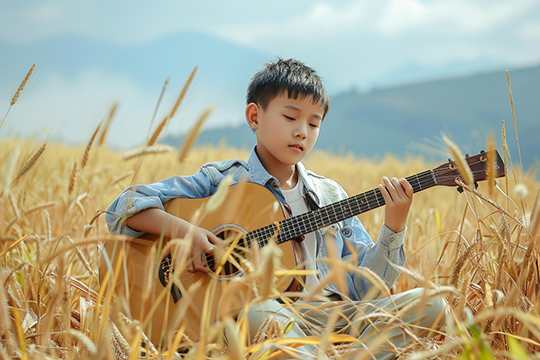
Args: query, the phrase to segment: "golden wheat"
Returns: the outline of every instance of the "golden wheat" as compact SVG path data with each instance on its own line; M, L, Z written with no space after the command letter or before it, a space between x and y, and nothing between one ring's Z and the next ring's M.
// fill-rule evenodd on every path
M25 87L29 79L33 73L36 67L36 64L34 63L28 72L23 80L12 98L11 103L10 101L10 106L13 106L17 101L21 93Z
M125 326L121 312L110 304L107 317L99 317L107 304L92 292L103 290L102 299L107 298L106 287L100 288L98 279L99 247L102 241L126 241L125 237L107 235L102 212L125 186L121 183L134 172L135 163L122 160L123 153L96 146L96 159L108 159L104 161L87 162L83 173L73 160L72 153L88 150L49 143L46 155L32 165L35 176L21 176L0 198L0 235L7 240L0 244L0 283L0 300L4 305L0 311L0 356L12 356L25 346L28 355L43 359L47 350L70 359L95 350L70 328L85 335L96 347L100 358L126 358L137 353L131 350L138 336L144 340L144 333L131 332L138 326L146 332L143 324ZM462 183L465 191L462 195L449 188L435 188L415 195L409 218L406 252L410 255L404 273L391 291L398 292L418 286L434 287L433 294L444 294L451 299L456 290L459 294L452 306L455 317L453 321L467 331L469 325L461 309L471 308L474 320L491 346L491 353L501 356L507 344L502 332L538 341L534 329L539 297L533 285L537 281L534 266L538 255L532 243L538 241L538 201L533 201L540 187L538 180L526 175L521 181L530 191L525 196L529 204L535 204L532 210L514 205L500 192L488 195L487 183L480 183L479 190ZM418 159L399 160L390 156L379 160L337 155L318 151L306 159L306 166L341 183L351 195L377 187L383 174L401 177L433 167ZM190 356L197 354L219 354L225 358L233 356L250 356L244 331L234 323L228 323L238 338L233 339L233 348L222 349L222 324L210 327L204 339L192 342L181 335L175 337L175 348L191 349ZM467 346L475 346L472 337L455 333L442 336L453 344L430 342L418 338L409 348L398 351L453 358ZM215 146L191 151L182 163L181 175L196 174L200 165L208 161L234 157L247 159L249 151ZM149 184L176 173L179 156L171 151L152 154L154 160L141 167L139 181ZM12 167L13 179L17 171L15 149L37 147L33 144L17 140L2 140L0 144L0 160L4 171ZM359 216L373 238L377 238L385 209L377 209ZM71 184L77 166L76 186L86 190L78 205L73 205L73 198L66 197L66 184ZM2 329L13 329L31 316L31 309L41 321L23 329L22 342L16 332L7 333ZM140 343L140 352L155 358L165 350L153 349L147 337L145 347ZM510 199L519 199L515 186L518 182L507 178ZM266 337L263 343L283 348L280 336ZM361 271L349 264L336 262L339 271ZM539 349L534 343L520 342L529 354ZM255 276L246 275L245 282L260 278L258 271L264 263L256 263ZM13 308L20 309L20 322L14 323ZM338 359L346 354L338 347L331 354ZM366 271L363 275L374 283L381 280ZM171 321L182 326L182 312ZM180 358L180 354L168 351L166 358ZM73 280L66 281L66 275L80 282L76 291ZM146 282L158 281L149 271ZM391 293L382 283L378 285L384 294ZM149 263L154 269L158 250ZM37 278L40 283L39 290L31 285ZM463 247L456 249L458 237ZM107 323L99 331L99 322ZM515 312L503 311L513 306ZM454 255L460 253L456 264ZM269 326L267 335L274 332Z

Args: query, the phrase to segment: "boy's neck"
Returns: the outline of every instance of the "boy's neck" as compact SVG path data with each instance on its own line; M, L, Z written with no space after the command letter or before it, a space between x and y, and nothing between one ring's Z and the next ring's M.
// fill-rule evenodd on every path
M267 161L257 152L260 161L263 166L269 174L276 178L279 182L281 189L285 190L289 190L295 187L298 181L298 175L296 169L296 165L292 165L288 166L282 165L278 166L274 164L270 161Z

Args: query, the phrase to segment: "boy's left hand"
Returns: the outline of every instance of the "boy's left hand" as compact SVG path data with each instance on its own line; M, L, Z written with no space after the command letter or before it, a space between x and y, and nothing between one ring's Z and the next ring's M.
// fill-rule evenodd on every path
M390 180L386 176L382 178L384 185L380 184L378 187L386 203L385 216L385 222L386 226L396 233L401 232L405 227L407 218L412 201L413 189L409 182L405 178L398 179L394 177Z

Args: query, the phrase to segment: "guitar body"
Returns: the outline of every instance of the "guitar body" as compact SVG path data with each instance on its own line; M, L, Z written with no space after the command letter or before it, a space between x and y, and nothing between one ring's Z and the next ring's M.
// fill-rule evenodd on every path
M213 271L208 274L189 272L192 259L186 259L191 241L162 239L160 255L158 251L160 237L149 234L123 242L106 242L103 258L109 256L114 270L121 260L114 290L115 306L121 311L141 321L144 330L154 344L169 343L180 328L192 340L197 340L206 327L227 316L235 316L253 294L252 288L242 281L244 273L238 265L243 261L249 262L252 252L241 239L244 234L285 219L285 212L278 200L264 187L251 183L240 183L230 187L224 200L214 211L204 211L211 198L193 199L174 199L165 204L165 211L210 231L237 247L233 252L236 262L225 264L218 274ZM277 245L282 250L281 265L284 270L295 269L302 262L299 242L287 241ZM277 280L276 287L279 292L299 290L299 283L293 275ZM102 259L100 276L102 283L109 269ZM123 257L117 256L123 246ZM110 284L115 275L111 274ZM219 266L216 262L214 270Z

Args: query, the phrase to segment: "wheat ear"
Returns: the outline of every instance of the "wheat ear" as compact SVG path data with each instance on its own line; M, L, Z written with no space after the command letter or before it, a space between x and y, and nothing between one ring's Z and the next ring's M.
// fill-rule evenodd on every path
M10 111L12 106L16 103L22 91L25 87L30 77L34 71L36 66L35 62L32 67L30 69L20 85L12 98L10 105L4 117L0 122L0 128L1 128Z
M152 117L149 128L149 132L153 127L153 126L155 119L157 115L158 110L160 106L163 96L170 81L170 75L165 81L163 86L155 108Z
M74 189L75 181L76 183L77 171L77 161L75 161L72 168L70 175L70 179L68 187L68 194L71 195Z
M181 92L181 93L178 98L169 115L172 118L175 114L191 83L194 77L198 67L195 67L192 71Z
M81 163L81 169L82 171L85 167L87 163L90 151L93 143L102 125L103 121L101 121L96 129L93 134L85 150Z
M158 137L162 131L164 127L170 118L170 115L167 115L160 123L152 135L152 136L148 142L147 146L153 146L156 141Z
M471 170L468 164L464 159L462 154L458 146L447 137L443 135L443 139L446 144L451 151L452 155L455 159L455 163L465 183L468 185L473 184L474 180Z
M155 142L161 132L168 121L170 119L174 116L188 89L193 79L197 69L197 67L195 67L185 84L178 98L169 114L163 119L156 129L148 142L147 146L152 146Z
M128 151L123 155L122 160L128 160L136 157L143 156L149 154L157 154L169 152L173 150L172 146L158 144L154 145L140 148L131 149L133 150Z
M18 174L12 182L12 184L14 183L21 177L31 169L43 154L47 146L47 145L46 141L39 149L35 151L33 155L28 159L21 169Z
M116 112L118 106L118 102L115 102L112 107L105 122L105 124L99 140L98 145L101 146L105 141L106 135L111 122Z
M190 130L183 142L179 157L179 162L183 162L187 156L190 150L193 146L199 134L201 128L204 122L210 114L213 108L207 108L200 117L194 125Z
M17 101L21 93L25 87L29 79L34 71L36 67L36 64L34 63L28 72L18 88L13 97L11 101L10 106L13 106Z

